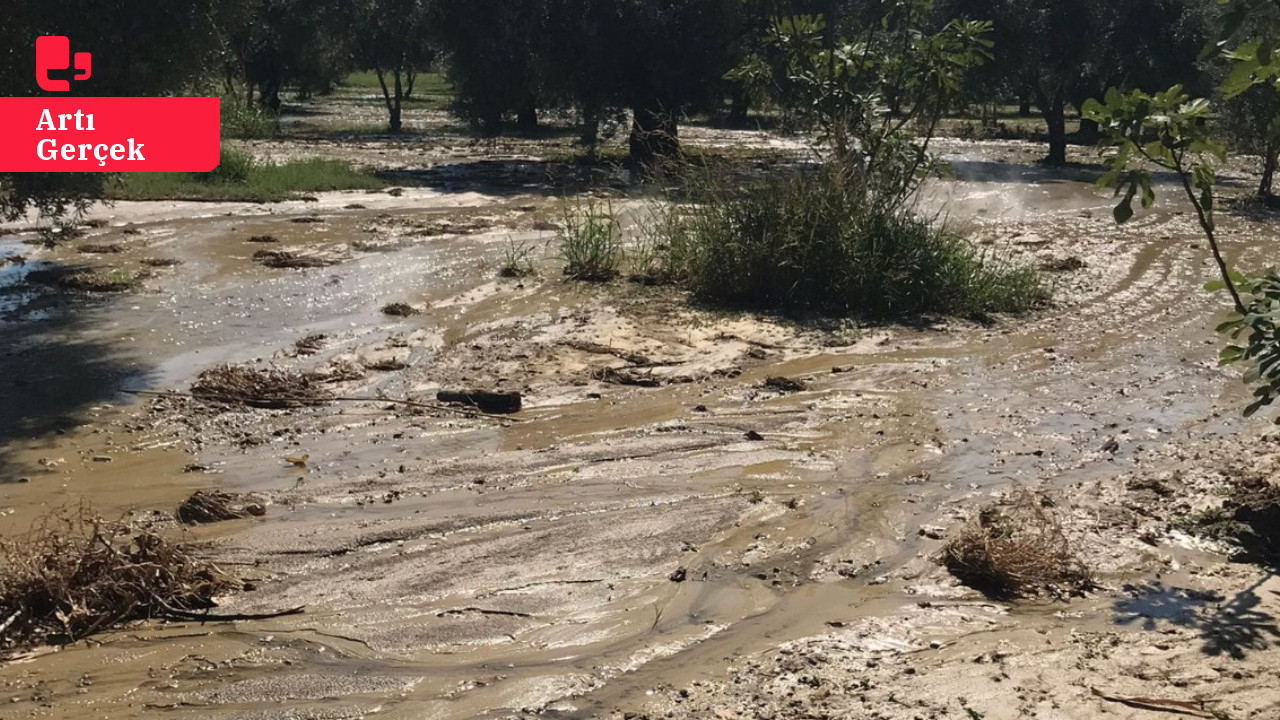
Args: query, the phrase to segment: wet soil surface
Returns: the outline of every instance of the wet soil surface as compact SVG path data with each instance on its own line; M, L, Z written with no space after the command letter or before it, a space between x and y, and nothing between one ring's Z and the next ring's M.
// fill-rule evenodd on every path
M927 200L990 250L1050 269L1058 301L1040 314L985 326L950 320L914 327L811 323L698 310L668 291L563 282L550 240L560 202L539 189L426 187L271 205L124 203L94 213L107 224L50 252L30 249L23 234L0 237L0 255L21 251L29 262L0 276L0 330L6 347L0 485L0 530L14 533L47 507L86 498L105 512L167 510L198 488L253 494L267 503L266 516L189 531L219 561L249 576L257 589L225 600L227 610L254 613L306 605L306 614L272 621L138 626L0 668L3 717L349 718L594 717L820 718L1135 717L1151 712L1110 698L1201 700L1232 718L1275 716L1277 582L1253 566L1227 564L1222 548L1185 534L1176 520L1221 504L1221 485L1242 472L1273 478L1280 441L1235 415L1247 393L1234 375L1216 367L1215 299L1199 291L1214 267L1191 217L1167 210L1115 228L1109 202L1080 174L1021 169L1024 145L956 142L944 148L957 162L958 179L938 184ZM1100 589L1068 604L996 604L958 586L931 559L949 528L1015 485L1048 492L1068 514L1068 530L1099 573ZM186 390L199 371L227 362L321 373L341 400L325 407L271 411L210 406L182 396L132 399L120 390ZM25 282L46 263L146 275L134 293L84 296ZM430 408L439 389L520 391L525 409L506 420ZM1277 248L1273 221L1229 218L1231 255L1261 265ZM509 247L531 244L540 275L516 281L497 277ZM319 267L271 269L253 260L264 247L322 259ZM118 245L119 252L78 252L81 244ZM391 302L421 311L388 317ZM618 199L620 210L641 212L641 202Z

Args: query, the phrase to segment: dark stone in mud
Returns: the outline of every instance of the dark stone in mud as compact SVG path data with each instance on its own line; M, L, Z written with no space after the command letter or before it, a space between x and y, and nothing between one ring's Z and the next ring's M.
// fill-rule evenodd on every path
M801 381L789 378L781 377L769 377L763 384L764 388L786 393L802 392L807 389L807 385Z
M687 579L687 568L680 567L669 576L669 580L676 583L684 583Z
M396 317L407 317L417 315L420 311L410 305L403 303L393 303L383 307L382 312L386 315Z
M269 235L257 235L249 238L246 242L258 244L272 244L280 242L276 237Z
M749 440L753 442L760 442L766 439L759 433L753 430L746 433L744 437Z
M517 392L492 392L476 390L458 391L441 390L437 394L437 401L444 403L458 404L472 406L485 413L492 414L511 414L518 413L522 407L522 395Z

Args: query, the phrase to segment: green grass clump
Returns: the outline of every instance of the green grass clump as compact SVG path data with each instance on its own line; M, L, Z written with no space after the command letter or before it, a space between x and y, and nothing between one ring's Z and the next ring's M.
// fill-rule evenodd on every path
M1036 272L980 253L965 239L906 210L885 210L877 207L863 185L837 170L825 169L816 175L777 178L738 185L712 185L702 190L698 203L665 220L670 275L683 281L698 295L711 303L735 307L871 318L897 318L930 314L983 317L991 313L1023 313L1047 300L1048 294Z
M191 200L273 202L293 199L309 193L342 190L370 190L383 188L386 184L374 175L356 170L343 161L320 159L295 160L279 164L259 163L244 153L223 148L220 165L210 173L134 173L123 175L119 183L109 191L109 198L119 200Z
M590 201L565 206L557 238L561 259L564 263L564 274L572 279L589 282L608 282L619 276L624 259L622 230L611 204Z
M223 97L221 105L221 129L223 138L256 139L274 136L278 130L278 121L275 116L255 105L248 105L239 97Z

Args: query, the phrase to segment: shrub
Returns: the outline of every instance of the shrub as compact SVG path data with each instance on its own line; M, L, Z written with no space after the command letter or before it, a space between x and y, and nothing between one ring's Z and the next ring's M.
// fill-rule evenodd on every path
M607 282L618 277L623 260L622 229L611 204L589 201L566 206L563 213L561 226L558 232L558 242L565 275L573 279L590 282Z
M222 97L221 108L221 129L223 138L256 139L271 137L276 133L278 124L276 117L253 104L247 104L238 94Z
M931 313L972 316L1025 311L1048 299L1037 273L982 254L962 238L906 210L885 209L861 183L835 168L826 168L812 176L796 175L733 186L712 182L698 204L667 220L664 231L671 275L685 278L693 291L706 300L730 306L878 318L908 316Z

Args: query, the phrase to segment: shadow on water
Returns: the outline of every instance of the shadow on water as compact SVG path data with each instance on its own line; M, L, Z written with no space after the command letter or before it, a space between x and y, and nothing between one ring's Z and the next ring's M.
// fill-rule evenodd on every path
M122 400L121 389L141 388L151 374L118 338L103 330L108 310L120 299L75 295L31 285L23 272L10 272L0 276L0 483L11 482L26 471L15 458L15 445L28 441L45 439L82 424L81 413L98 403Z
M1280 628L1275 617L1262 609L1265 597L1262 587L1276 576L1271 571L1253 585L1229 598L1214 593L1167 586L1157 582L1138 588L1135 596L1118 600L1114 605L1115 622L1120 625L1140 627L1145 630L1155 630L1161 622L1198 630L1203 641L1202 652L1209 656L1227 656L1237 659L1244 659L1249 652L1263 651L1274 645L1280 645ZM1280 598L1280 592L1270 591L1274 601Z

